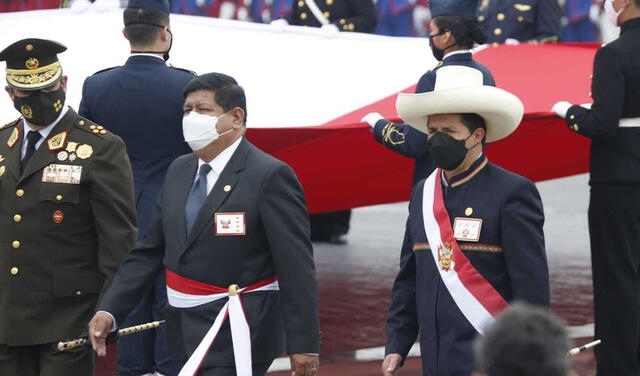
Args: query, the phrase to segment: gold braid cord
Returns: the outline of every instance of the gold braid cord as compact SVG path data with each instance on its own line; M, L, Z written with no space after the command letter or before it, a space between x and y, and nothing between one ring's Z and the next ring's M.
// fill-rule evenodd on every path
M118 330L118 336L124 336L140 332L157 328L166 321L163 320L161 321L156 321L131 327L125 328ZM64 342L59 342L57 346L58 351L64 351L72 349L81 346L83 346L89 342L86 338L81 338L75 340Z

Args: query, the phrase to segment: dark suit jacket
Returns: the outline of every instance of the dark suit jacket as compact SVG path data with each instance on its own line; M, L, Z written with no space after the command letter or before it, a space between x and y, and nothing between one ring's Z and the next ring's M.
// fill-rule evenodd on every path
M115 273L117 267L135 241L136 227L131 170L122 140L111 133L102 134L95 124L79 116L70 108L32 156L23 172L20 166L24 127L23 121L16 121L0 129L0 344L15 346L40 344L75 338L85 331L99 298ZM51 164L81 167L81 176L79 184L43 182L43 171ZM67 138L60 144L54 142L53 150L49 150L50 140L59 140L65 133ZM12 148L9 141L16 132L20 135Z
M394 123L381 119L375 125L373 131L375 140L387 148L405 156L415 159L412 187L419 181L428 177L435 168L432 162L428 149L427 135L405 123ZM416 87L415 93L419 93L430 92L434 90L437 74L437 70L445 66L456 65L470 67L481 71L483 75L483 85L495 86L494 80L488 69L483 65L473 60L471 53L462 53L448 56L435 68L425 73L420 79Z
M484 155L464 173L450 179L448 187L443 187L444 202L452 224L456 217L483 219L479 242L458 242L461 249L481 275L508 301L520 300L543 306L549 306L549 283L543 231L544 214L540 197L535 186L531 181L486 162ZM472 344L477 332L464 316L449 293L441 278L425 233L422 211L424 179L416 185L409 206L409 215L401 255L400 270L393 286L391 305L388 316L386 353L397 353L405 357L420 332L421 353L423 361L423 375L454 376L468 375L472 372L473 360Z
M237 284L242 287L274 275L279 276L280 292L256 292L243 295L243 303L251 330L253 359L256 364L270 361L285 350L289 353L319 353L319 330L315 273L304 194L296 177L289 166L259 150L243 139L217 181L193 226L192 232L187 237L185 221L185 204L196 174L198 157L193 154L180 157L171 165L154 211L152 224L145 239L133 249L122 264L100 308L113 314L119 323L152 283L152 275L166 268L184 277L221 287ZM166 314L169 353L177 360L184 361L194 351L226 301L222 300L193 308L183 309L167 307ZM233 366L233 354L229 326L225 323L204 363L205 366ZM215 236L214 214L223 212L244 212L246 220L246 236ZM225 192L224 186L230 186L231 190Z
M566 120L569 127L575 132L591 139L590 170L590 184L640 184L640 127L619 127L620 120L627 118L640 118L640 17L627 21L621 26L621 37L598 50L594 63L592 87L593 104L591 110L578 106L573 106L568 110Z
M194 73L167 66L163 60L150 56L130 56L125 65L98 72L85 80L79 114L102 125L124 140L132 164L135 186L135 194L140 233L142 236L149 225L152 209L170 163L178 156L192 152L183 139L182 124L184 96L183 91L189 81L195 77Z

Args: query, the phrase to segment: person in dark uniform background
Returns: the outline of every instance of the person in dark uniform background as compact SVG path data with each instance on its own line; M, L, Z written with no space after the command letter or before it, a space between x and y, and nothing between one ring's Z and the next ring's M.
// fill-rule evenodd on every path
M433 91L435 86L438 70L442 67L457 65L470 67L476 69L482 73L484 85L496 86L494 80L488 69L481 64L473 60L470 49L476 44L483 44L486 40L486 31L473 19L473 14L468 7L462 15L450 15L457 11L454 7L441 7L438 10L446 13L436 15L431 22L431 30L430 43L433 54L439 61L437 66L423 75L416 86L415 93L421 93ZM378 113L373 112L366 115L362 120L371 126L375 140L387 148L405 156L415 159L412 187L419 181L430 175L434 168L427 147L427 135L404 123L394 123L385 119Z
M561 34L561 10L557 0L479 0L477 13L478 21L485 26L488 32L488 43L507 43L516 44L520 42L540 43L557 42Z
M594 288L595 336L603 341L595 350L598 376L619 375L640 375L640 300L638 289L640 282L640 146L640 86L640 0L608 0L605 4L606 16L616 25L621 25L621 33L619 38L599 49L595 56L592 80L593 105L589 108L558 101L552 110L565 119L569 129L578 134L591 139L590 164L590 203L588 213Z
M271 24L277 27L288 24L302 26L320 27L327 32L348 31L355 32L372 33L375 29L377 21L376 6L372 0L295 0L292 12L285 18L275 20ZM344 236L348 233L351 214L351 210L314 214L310 216L311 236L312 241L325 242L338 245L345 244L346 240Z
M131 169L122 140L95 123L81 117L71 108L65 105L67 81L57 56L67 48L54 41L38 39L24 39L10 45L0 53L0 60L7 63L7 92L22 117L0 128L0 375L40 376L93 375L93 359L91 351L83 347L59 353L53 344L59 341L76 338L81 335L122 259L133 245L137 233Z
M374 32L377 22L377 12L375 4L372 0L294 0L292 12L284 18L271 22L275 25L290 25L320 27L323 29L331 31L350 31L355 32L370 33Z
M81 115L99 123L124 140L132 164L135 186L135 196L139 227L139 239L143 238L150 221L152 209L170 163L179 156L191 152L182 135L182 120L183 90L195 74L184 70L169 67L165 62L172 44L173 37L170 31L169 8L167 0L131 0L123 14L124 24L124 35L129 41L132 53L125 65L101 71L87 78L84 84L80 111ZM120 376L138 376L156 371L164 375L175 375L178 369L166 353L164 327L119 339L118 366ZM162 319L166 296L164 275L159 275L155 285L123 324L126 327Z
M477 69L452 65L440 69L433 93L400 94L396 107L400 116L410 125L429 135L428 149L437 169L429 177L415 185L409 205L409 213L400 259L400 269L394 283L387 323L387 342L382 371L385 376L395 376L419 334L424 375L453 376L469 376L473 370L472 341L510 301L520 300L546 307L549 303L549 282L543 231L544 213L539 193L531 181L490 163L483 151L486 142L492 142L506 137L516 129L522 118L525 108L519 99L506 91L483 84L483 76ZM435 228L439 236L432 236Z

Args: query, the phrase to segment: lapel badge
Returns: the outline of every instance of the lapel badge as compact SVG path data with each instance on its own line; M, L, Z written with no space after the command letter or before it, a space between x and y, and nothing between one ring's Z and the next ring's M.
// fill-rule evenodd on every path
M78 144L76 143L78 142L68 142L67 144L66 151L69 152L75 152Z
M87 144L83 144L78 147L76 151L76 156L81 159L86 159L90 157L92 155L93 151L92 146L91 146Z
M67 135L67 131L62 131L64 132L59 133L52 137L47 141L49 151L51 152L60 150L64 148Z
M57 158L59 161L63 161L67 160L68 156L68 153L65 151L61 151L57 154Z
M64 215L62 211L58 210L56 210L53 214L52 219L54 223L58 224L62 223L64 219Z
M229 185L225 185L224 188L224 192L228 192L231 191L232 187Z
M453 256L453 251L451 246L449 242L446 242L438 247L438 260L440 267L443 271L450 271L454 267Z
M17 127L15 128L14 128L7 142L7 146L11 149L12 149L18 140L20 133L20 132Z
M6 169L4 165L2 166L0 166L0 176L2 176L4 174L5 170Z
M68 160L71 162L75 161L76 157L76 154L75 153L71 153L68 157Z

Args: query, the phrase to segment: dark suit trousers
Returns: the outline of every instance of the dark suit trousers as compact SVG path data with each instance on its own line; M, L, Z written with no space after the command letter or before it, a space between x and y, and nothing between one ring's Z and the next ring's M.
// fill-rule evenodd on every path
M640 189L640 185L631 185L594 185L591 189L589 212L589 226L591 245L594 293L595 319L595 338L600 339L604 342L595 349L598 376L640 376Z
M55 344L49 344L26 346L9 346L0 344L0 375L13 376L59 376L76 375L81 376L88 375L93 375L94 363L93 350L89 347L80 347L62 352L57 351Z
M197 375L200 376L236 376L236 372L235 367L217 367L213 368L209 368L200 370ZM254 364L252 368L252 372L253 376L261 376L265 375L272 362L264 364Z

